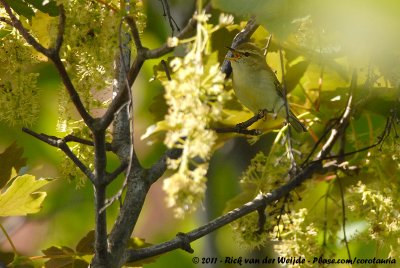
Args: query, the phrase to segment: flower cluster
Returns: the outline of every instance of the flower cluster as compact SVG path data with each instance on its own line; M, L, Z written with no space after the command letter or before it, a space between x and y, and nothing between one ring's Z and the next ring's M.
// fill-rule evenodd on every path
M372 185L367 186L360 181L357 184L349 189L353 202L350 201L349 208L352 212L360 214L366 220L369 225L369 231L368 238L376 241L379 245L383 246L394 239L400 237L400 220L399 222L400 208L398 202L398 187L394 184L389 187L385 187L379 186L378 190ZM391 244L391 250L388 257L400 257L399 252L397 249L393 248L393 243L389 243ZM394 243L397 243L397 248L400 246L400 239L395 239Z
M214 57L208 56L206 50L209 39L208 15L202 13L196 15L197 25L197 34L194 40L190 45L190 49L184 58L176 58L171 61L171 65L173 73L171 81L164 81L166 101L169 107L165 120L168 128L164 142L168 148L177 148L182 150L182 156L178 159L169 159L168 165L170 169L176 170L175 174L165 180L163 187L167 194L167 205L174 208L175 216L182 217L188 212L194 211L198 206L203 198L206 187L206 174L208 167L207 161L210 157L216 140L216 133L210 129L210 122L220 120L222 113L222 107L225 100L229 98L229 94L223 88L224 76L219 69L219 65Z
M280 240L274 245L274 249L280 257L284 257L289 258L294 256L303 257L307 259L311 259L316 256L320 256L320 246L317 242L317 230L312 223L305 221L307 214L307 209L303 208L296 212L294 211L289 214L282 215L282 223L275 227L274 233L279 232L280 234ZM303 267L315 267L310 263L306 262L303 264L292 264L288 267L294 268Z
M36 120L40 111L39 92L37 85L37 80L38 74L29 72L31 67L38 61L32 48L26 44L22 38L14 30L1 40L0 47L0 104L2 111L0 115L0 119L10 125L21 125L25 126L33 124Z
M234 238L236 243L245 249L250 250L257 249L264 246L269 240L269 234L265 231L271 229L271 221L267 220L261 231L259 224L259 213L254 212L239 219L233 222L232 222L231 226L234 234Z

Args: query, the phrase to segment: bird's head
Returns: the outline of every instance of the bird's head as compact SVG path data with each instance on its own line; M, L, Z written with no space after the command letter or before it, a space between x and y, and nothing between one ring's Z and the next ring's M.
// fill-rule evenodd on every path
M246 42L246 43L241 44L235 48L227 47L231 52L233 56L228 56L225 58L229 60L233 63L238 63L255 64L259 62L265 62L265 57L262 50L259 48L254 44L250 42Z

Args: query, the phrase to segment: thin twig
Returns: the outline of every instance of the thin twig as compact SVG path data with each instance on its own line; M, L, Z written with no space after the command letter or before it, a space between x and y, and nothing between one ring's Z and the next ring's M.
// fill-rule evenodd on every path
M86 145L90 146L94 146L94 142L91 140L89 140L82 138L69 134L63 138L63 141L67 143L70 142L75 142ZM106 143L105 146L107 151L113 151L112 147L110 143Z
M176 48L168 46L168 42L166 42L158 48L149 50L148 49L145 53L145 58L147 59L151 59L158 58L167 54L172 51ZM192 18L191 18L186 25L176 36L176 38L181 39L187 38L190 34L195 28L196 24L196 20ZM209 2L204 8L205 13L209 13L211 10L211 5Z
M341 199L342 217L342 222L343 238L345 242L347 252L348 256L347 257L352 260L351 256L348 239L346 233L346 209L344 197L344 193L342 183L338 173L336 171L336 175L339 187Z
M172 16L170 12L170 8L167 0L159 0L161 3L163 8L164 14L162 15L168 19L171 30L171 35L172 37L175 31L175 27L179 33L180 29L176 22Z
M328 225L328 200L329 200L328 196L331 189L331 185L333 184L330 184L327 189L324 197L324 212L323 229L323 241L322 246L323 248L327 246Z
M266 56L268 52L269 47L271 43L272 38L272 34L270 34L267 40L267 44L266 45L264 49L263 47L264 52L264 56Z
M355 70L354 69L350 86L350 92L346 107L341 118L338 123L338 125L331 130L331 135L323 146L321 150L317 155L315 159L320 160L328 156L328 155L331 151L332 148L335 144L337 139L340 137L347 126L353 113L352 107L353 103L353 92L357 85L357 71Z
M338 118L330 125L329 125L323 133L322 135L314 145L310 152L307 156L306 158L301 165L302 166L306 165L311 158L314 154L318 148L320 144L324 141L326 136L328 136L328 135L334 127L336 127L340 120L340 118Z
M287 91L286 82L285 71L283 55L282 49L279 45L279 53L282 76L281 86L284 104L285 107L284 107L286 115L286 121L288 125L289 123L290 111L289 105L287 99ZM291 131L292 131L291 127L288 127L287 130L286 134L287 142L288 149L287 150L288 156L290 160L291 165L290 167L290 171L297 172L297 164L294 158L292 141L291 138L292 136Z
M120 188L115 195L110 198L106 199L103 208L102 207L100 211L102 211L106 209L116 202L116 201L120 201L120 209L122 205L121 198L122 200L122 195L125 189L126 189L127 183L127 179L124 179L122 186Z

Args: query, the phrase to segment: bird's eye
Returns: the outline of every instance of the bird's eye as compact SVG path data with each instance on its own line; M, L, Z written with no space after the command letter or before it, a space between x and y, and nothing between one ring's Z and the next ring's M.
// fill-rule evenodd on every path
M249 52L245 52L244 55L245 56L247 57L251 55L250 54Z

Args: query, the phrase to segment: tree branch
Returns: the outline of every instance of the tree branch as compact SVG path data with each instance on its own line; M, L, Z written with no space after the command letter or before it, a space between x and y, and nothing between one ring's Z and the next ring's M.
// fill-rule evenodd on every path
M63 138L63 141L67 143L70 142L75 142L86 145L90 146L94 146L94 142L93 141L82 138L69 134ZM107 151L113 151L112 145L110 143L106 143L105 146Z
M317 171L322 169L320 161L311 163L297 175L291 181L270 193L264 195L262 194L258 195L253 201L247 203L241 207L231 211L224 215L194 230L187 233L186 234L187 239L192 242L226 225L240 218L265 206L271 205L274 201L278 200L295 188ZM133 250L127 250L125 257L125 262L132 262L162 254L182 247L182 242L180 238L173 238L175 239L156 245L141 249Z
M303 183L307 179L311 177L316 171L330 170L330 165L322 166L322 161L330 152L338 138L341 136L349 121L352 113L352 94L357 82L357 74L354 70L352 81L350 87L350 92L348 101L344 112L336 128L332 129L330 136L323 146L321 150L313 161L309 163L292 178L289 182L270 193L264 194L260 194L252 201L247 203L241 207L231 211L224 215L192 231L185 234L188 241L194 241L252 212L273 204L276 201L287 195L291 191ZM182 247L182 241L178 237L171 240L157 245L141 249L133 250L127 250L125 256L125 262L132 262L151 257L177 249Z
M164 12L163 16L168 18L168 20L171 30L171 35L172 37L175 31L175 26L177 30L180 31L179 27L176 22L172 16L170 12L170 8L167 0L159 0L161 3L163 7Z
M323 146L321 150L316 157L316 159L322 159L326 157L330 153L332 148L335 144L337 139L342 135L344 130L346 129L347 125L349 122L352 114L353 96L354 89L356 88L357 84L357 73L354 69L351 82L350 87L349 97L346 106L345 110L341 118L338 123L338 126L333 128L331 131L331 135Z
M165 43L158 48L146 51L145 56L146 59L151 59L158 58L165 55L166 54L173 51L176 47L170 47L166 41ZM177 34L176 38L181 39L188 37L190 34L195 28L196 24L196 20L192 18L191 18L183 29ZM212 7L210 3L204 7L205 12L208 13L210 12Z
M93 184L95 184L95 178L94 174L90 171L90 169L83 164L70 149L64 140L60 138L54 136L50 136L43 133L39 134L27 128L22 128L22 131L48 144L54 147L56 147L62 150L74 163L89 179L92 183Z
M50 51L41 45L29 32L22 24L12 11L11 8L8 3L4 0L0 0L0 2L3 6L5 9L11 20L11 25L16 29L17 29L27 42L39 52L47 56L48 58L50 55ZM8 23L7 21L4 22Z
M58 31L54 48L54 54L59 54L63 41L65 29L65 25L66 19L65 10L62 4L59 7L59 14L60 14L59 18Z
M174 148L175 149L170 149L168 150L161 156L159 160L152 165L148 170L146 180L151 184L158 180L164 173L167 169L167 159L177 159L182 154L182 150Z
M127 163L123 163L118 167L111 173L107 174L105 180L105 184L107 185L113 181L121 174L127 170L128 164Z
M99 267L108 267L109 262L110 258L108 250L107 235L106 210L101 210L104 206L106 197L106 185L100 184L100 185L94 185L95 205L95 241L94 245L95 249L95 254L91 264L94 266L99 265Z
M158 48L151 50L143 46L140 37L136 22L133 17L127 17L126 20L130 28L132 36L136 46L137 50L137 54L135 59L129 70L127 77L129 88L131 88L138 75L141 68L143 64L147 59L151 59L158 58L174 50L174 47L169 47L167 42ZM107 127L112 121L115 115L119 110L127 101L126 93L126 89L122 89L124 90L119 91L109 106L107 110L102 119L102 124ZM191 31L195 29L196 22L194 19L190 19L186 26L179 33L176 37L179 38L184 38L188 36ZM206 12L211 11L211 4L208 4L205 8Z
M94 119L92 117L87 111L82 102L79 95L72 82L66 70L64 65L61 60L58 54L52 54L50 58L53 62L61 78L66 89L69 94L70 98L78 112L87 126L92 130L93 126Z
M119 263L119 267L123 265L123 259L122 257L126 249L126 244L127 240L131 235L138 219L146 197L151 185L145 180L147 172L145 170L136 168L129 173L126 190L126 197L120 210L120 212L112 229L109 235L109 249L114 260Z

